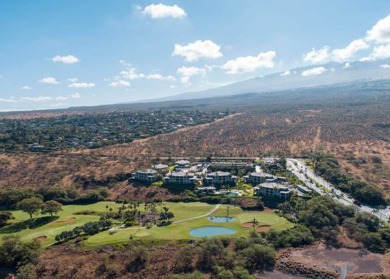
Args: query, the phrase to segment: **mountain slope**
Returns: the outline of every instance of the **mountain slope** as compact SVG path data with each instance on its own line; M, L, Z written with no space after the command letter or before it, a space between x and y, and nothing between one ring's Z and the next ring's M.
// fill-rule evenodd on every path
M322 65L318 65L298 68L282 73L271 74L263 77L259 77L239 82L220 87L197 92L189 92L155 100L147 100L150 101L160 101L183 100L206 98L235 95L249 93L256 93L276 91L299 88L328 85L366 80L390 79L390 59L385 60L345 63L337 63L333 62Z

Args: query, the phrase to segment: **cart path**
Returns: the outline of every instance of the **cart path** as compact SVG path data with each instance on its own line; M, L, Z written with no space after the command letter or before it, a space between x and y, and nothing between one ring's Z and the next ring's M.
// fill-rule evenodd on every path
M220 204L217 204L212 210L205 214L189 218L175 221L172 222L172 224L175 224L180 223L197 219L201 218L206 217L214 213L220 206ZM112 227L114 228L109 229L109 231L126 230L137 230L147 228L145 227L138 227L134 228L130 227L131 228L116 227Z
M220 204L217 204L211 211L203 215L198 216L185 219L179 220L173 222L174 224L183 222L197 219L201 218L206 217L214 213L220 206Z

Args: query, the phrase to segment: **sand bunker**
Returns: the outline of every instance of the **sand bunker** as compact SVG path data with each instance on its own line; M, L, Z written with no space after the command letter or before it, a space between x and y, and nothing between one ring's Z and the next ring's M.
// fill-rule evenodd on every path
M256 225L256 232L260 233L262 232L266 232L273 226L268 225ZM253 228L253 222L245 222L247 223L242 223L241 226L247 228Z
M47 239L47 236L43 235L44 236L40 236L34 239L36 240L40 243L44 243Z
M245 222L247 223L242 223L241 226L246 228L253 227L253 222Z
M76 219L75 217L72 217L68 219L63 221L56 221L52 223L56 224L65 224L74 222Z
M258 226L256 229L256 232L260 233L264 232L268 232L266 231L270 230L271 226L269 225L260 225L262 226Z

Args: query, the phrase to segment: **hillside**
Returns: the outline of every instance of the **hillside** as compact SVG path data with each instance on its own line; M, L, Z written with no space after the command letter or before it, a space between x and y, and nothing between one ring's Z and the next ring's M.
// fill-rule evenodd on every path
M73 150L50 153L1 153L2 163L0 167L1 187L43 187L79 185L80 177L98 180L104 180L121 172L128 173L141 166L149 166L151 160L158 157L197 156L215 155L226 156L258 156L272 154L283 154L287 156L301 156L312 150L332 151L342 162L346 171L354 173L363 179L389 191L390 178L388 178L390 162L389 145L390 135L388 127L390 120L390 98L388 81L379 81L332 87L328 87L236 96L209 99L207 106L204 100L198 100L145 104L136 109L168 109L177 108L196 109L200 106L208 110L230 110L238 113L233 116L208 124L180 129L174 132L134 141L128 144L114 145L96 149ZM374 164L371 160L374 155L380 157L382 164Z
M390 59L375 61L364 61L366 62L357 61L349 63L339 63L333 62L321 65L313 65L292 69L287 71L254 78L227 85L198 92L189 92L160 99L156 101L184 100L195 99L209 98L251 93L273 92L282 90L299 89L322 86L337 86L341 84L352 84L357 82L378 80L390 78L390 69L386 66L390 63ZM147 102L153 102L152 99Z

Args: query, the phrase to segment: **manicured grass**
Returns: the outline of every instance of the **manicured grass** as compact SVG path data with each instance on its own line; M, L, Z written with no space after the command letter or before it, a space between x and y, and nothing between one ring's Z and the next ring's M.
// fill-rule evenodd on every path
M99 213L108 212L111 207L113 211L117 211L121 205L111 202L100 202L89 205L72 205L64 206L62 211L58 213L58 219L45 225L32 229L26 229L13 233L8 234L0 233L0 242L2 236L11 234L20 236L23 241L31 240L40 237L47 237L47 240L43 242L43 246L48 246L54 243L55 236L63 231L71 230L75 227L80 226L88 222L98 221L100 217L96 215L76 215L77 212L89 210L99 212ZM163 203L162 206L168 207L175 215L175 220L189 218L205 214L212 210L215 206L202 203ZM12 213L15 219L11 221L13 224L29 220L29 215L21 211L13 211ZM34 215L34 218L39 218L48 215ZM144 206L140 205L139 210L143 210ZM159 211L161 206L158 206Z
M293 225L285 219L278 216L272 212L245 212L240 208L229 206L229 216L236 219L230 223L216 223L209 221L209 217L204 217L174 224L164 227L154 227L150 229L142 228L131 228L118 230L112 235L108 232L102 232L96 235L90 237L84 242L85 248L92 248L107 244L121 244L130 242L130 236L132 235L134 239L157 240L163 240L196 239L198 238L190 236L190 231L195 228L206 226L221 226L234 229L238 232L237 233L226 237L234 238L242 236L248 236L252 230L252 228L245 228L240 225L243 223L253 221L254 217L259 223L259 225L269 225L276 230L284 230L292 227ZM210 216L221 217L226 216L227 210L227 205L222 205Z
M131 228L115 230L115 234L111 234L107 231L91 236L83 242L86 248L91 248L109 244L122 244L130 242L130 235L133 235L133 239L158 240L196 239L189 234L192 229L204 226L220 226L235 229L238 233L227 237L233 237L248 236L252 229L241 227L242 223L249 222L256 218L260 225L271 225L273 229L280 230L289 228L293 225L285 219L278 216L272 212L246 212L237 207L222 205L214 212L210 216L221 217L226 216L229 210L229 216L235 218L234 222L230 223L214 223L209 220L209 216L189 220L186 219L197 217L207 214L213 210L217 206L203 203L164 203L156 208L160 211L164 205L169 208L175 215L174 221L187 220L164 227L157 227L155 226L150 229L142 228ZM47 240L43 242L43 246L50 246L55 242L54 237L62 231L71 230L86 223L99 220L99 216L95 215L76 215L75 213L88 210L102 213L107 212L112 208L112 211L117 211L121 205L111 202L100 202L92 205L74 205L64 206L62 211L58 214L58 219L33 229L25 229L11 234L19 235L24 242L39 237L47 237ZM23 222L29 219L29 215L21 211L13 211L14 220L13 224ZM138 209L143 210L145 205L141 205ZM5 235L9 234L0 234L0 238ZM119 222L113 226L120 226ZM44 217L38 215L37 218Z

